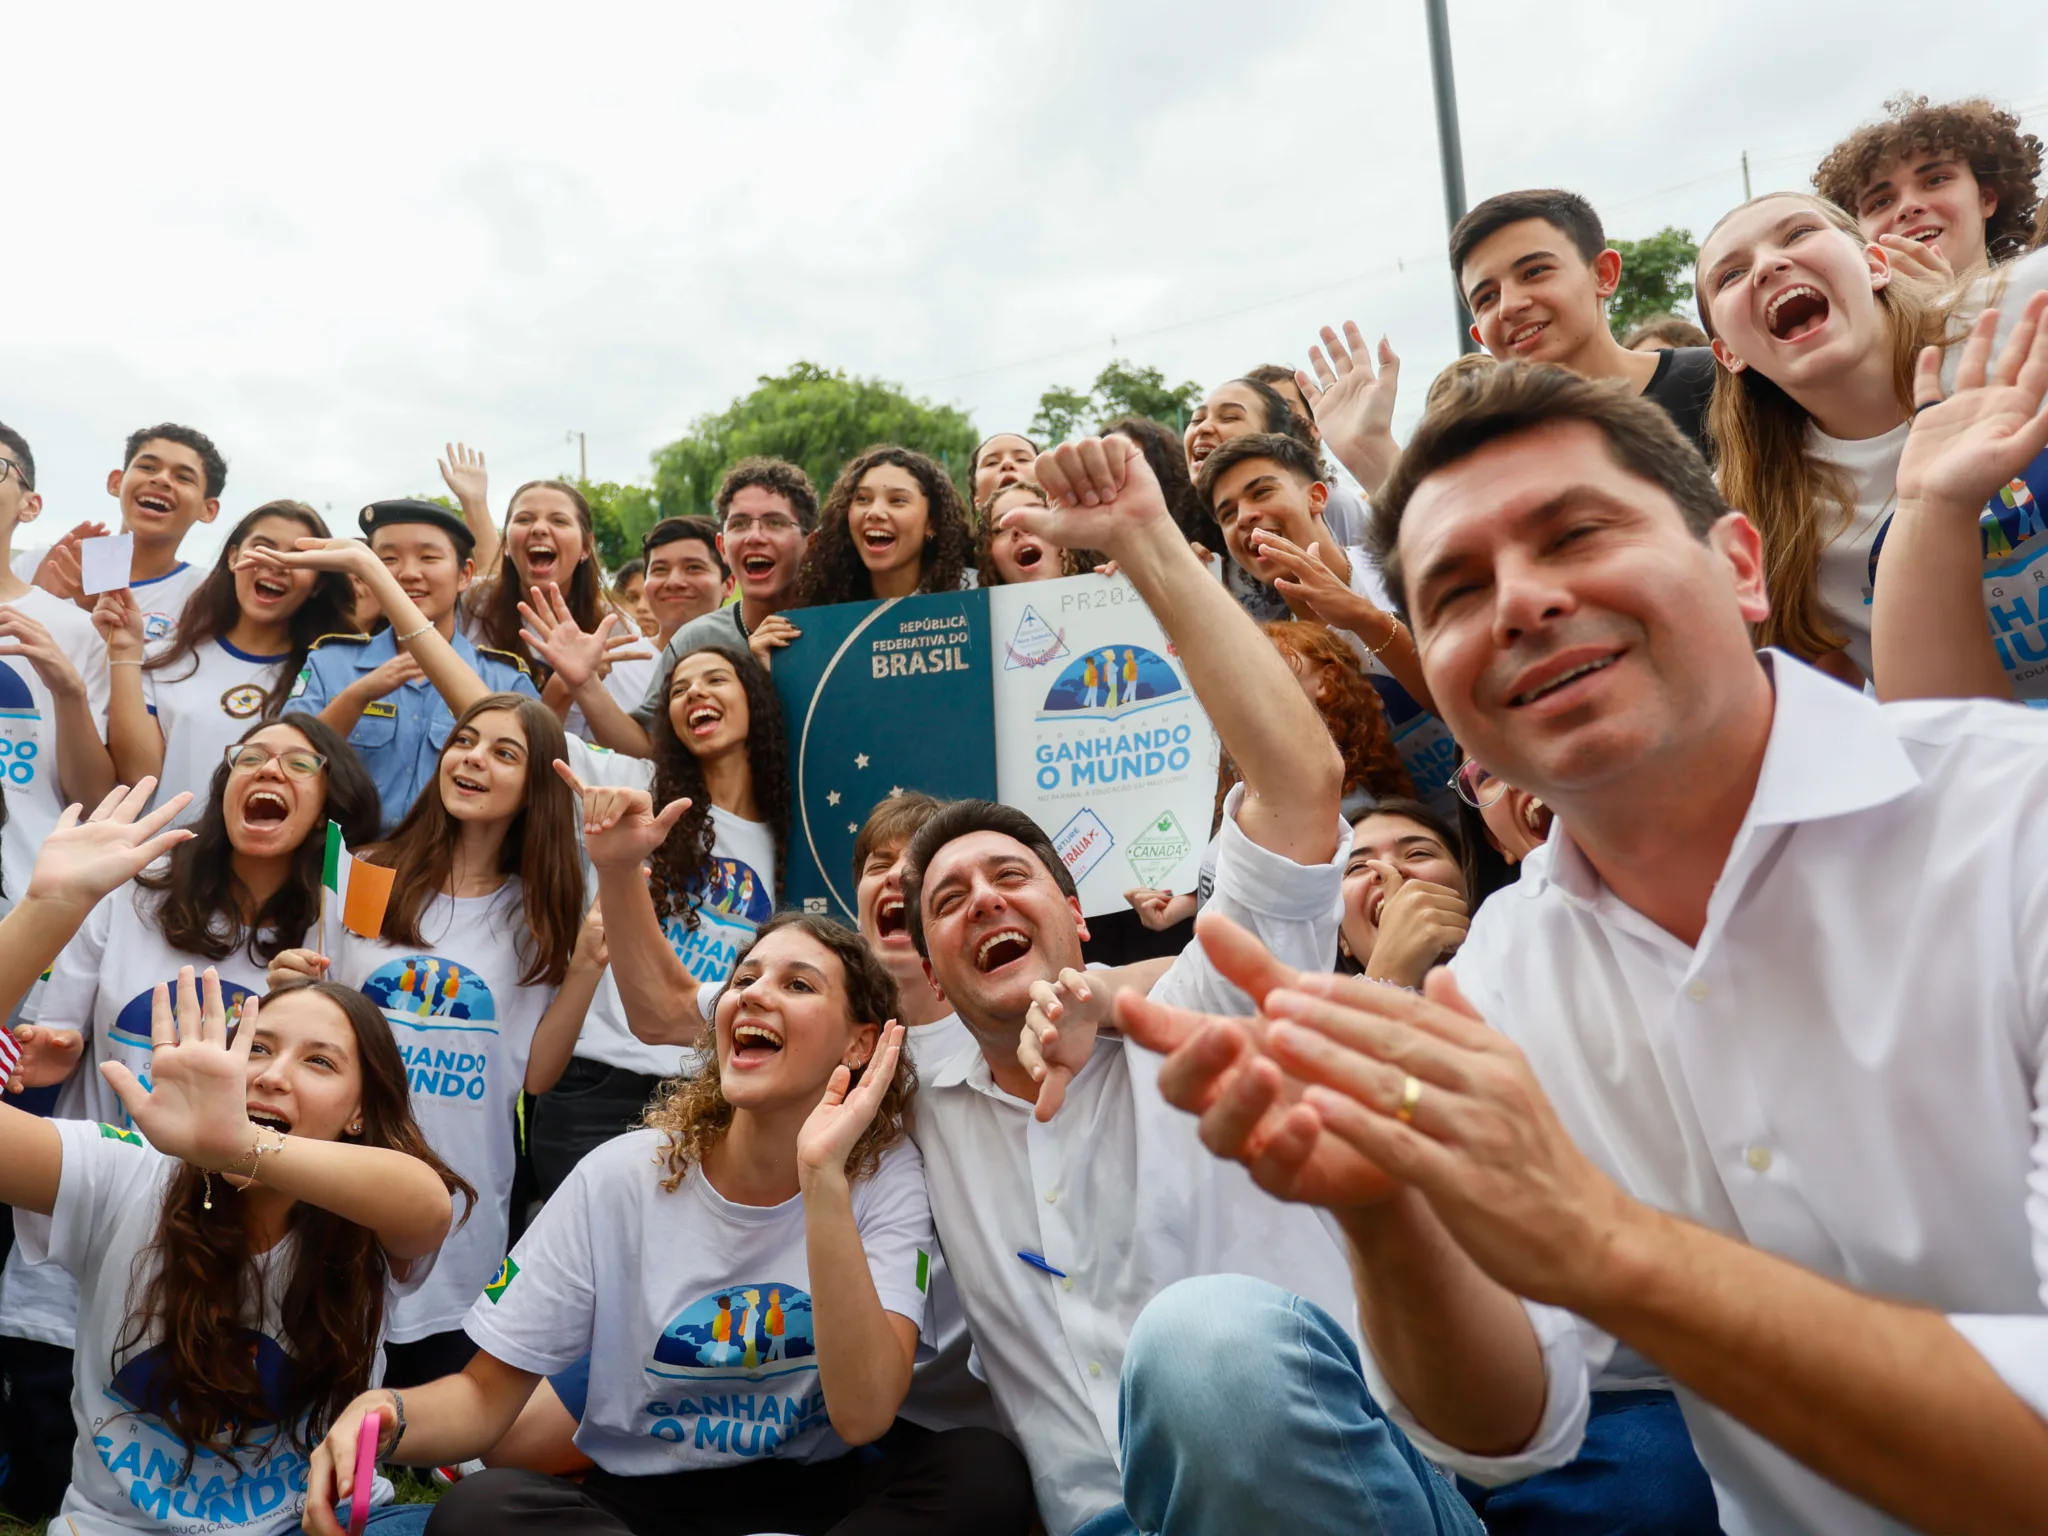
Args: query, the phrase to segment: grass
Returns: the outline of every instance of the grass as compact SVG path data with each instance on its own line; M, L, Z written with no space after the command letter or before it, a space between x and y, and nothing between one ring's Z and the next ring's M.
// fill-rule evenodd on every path
M438 1500L441 1490L433 1484L430 1477L420 1477L411 1469L386 1469L397 1474L393 1478L396 1503L432 1503ZM0 1513L0 1536L46 1536L46 1522L24 1523Z

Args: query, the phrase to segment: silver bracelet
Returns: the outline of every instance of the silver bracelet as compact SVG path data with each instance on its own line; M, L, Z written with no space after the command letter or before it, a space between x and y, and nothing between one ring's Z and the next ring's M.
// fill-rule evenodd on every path
M421 636L434 627L430 622L409 633L396 635L395 642L401 644L409 642Z
M136 659L109 658L108 663L110 667L123 665L139 667L144 666L144 661Z

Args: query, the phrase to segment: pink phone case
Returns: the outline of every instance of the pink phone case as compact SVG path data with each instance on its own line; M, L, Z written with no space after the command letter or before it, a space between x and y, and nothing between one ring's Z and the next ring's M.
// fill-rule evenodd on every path
M368 1413L360 1424L347 1536L362 1536L370 1512L375 1480L377 1446L381 1437L382 1409Z

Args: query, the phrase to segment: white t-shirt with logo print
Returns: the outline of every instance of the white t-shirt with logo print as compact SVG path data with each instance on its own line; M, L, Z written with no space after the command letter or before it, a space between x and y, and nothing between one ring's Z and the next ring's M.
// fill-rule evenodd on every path
M4 779L7 819L0 841L6 889L13 900L26 890L36 857L67 803L61 788L54 697L25 656L0 657L0 779ZM84 681L89 708L102 741L105 737L109 690L104 646L87 613L39 588L3 605L42 625Z
M711 812L714 830L711 881L698 906L698 927L692 932L682 914L661 919L664 932L688 973L708 991L703 1007L725 980L740 949L775 911L777 862L772 829L768 823L748 821L714 805ZM615 978L608 967L585 1019L574 1054L624 1070L666 1078L693 1068L698 1053L686 1047L647 1045L632 1034ZM586 784L646 788L652 786L653 762L590 747L571 736L567 762Z
M556 987L519 983L524 967L522 936L530 943L521 882L515 876L489 897L434 897L419 915L419 946L364 939L330 922L329 979L364 992L384 1013L406 1064L415 1119L435 1152L477 1190L477 1204L463 1221L464 1202L457 1197L457 1224L443 1245L432 1278L396 1306L386 1329L393 1342L412 1342L459 1327L470 1304L500 1265L507 1247L510 1199L516 1164L515 1117L536 1027L555 997Z
M54 1113L61 1119L105 1122L121 1128L131 1124L119 1100L99 1072L100 1063L118 1060L146 1085L150 1082L152 993L158 983L174 983L182 965L218 970L224 1002L232 1009L244 996L265 992L265 967L242 946L218 962L171 948L163 939L157 915L159 896L132 883L103 898L53 964L43 996L41 1022L50 1027L79 1030L85 1040L80 1062L60 1089ZM78 1292L70 1277L55 1265L32 1266L18 1246L0 1273L0 1334L71 1347Z
M200 1450L183 1478L185 1447L148 1408L164 1359L161 1339L146 1339L126 1348L132 1318L154 1270L147 1251L158 1231L164 1188L179 1164L149 1147L137 1133L86 1121L61 1120L62 1162L54 1213L31 1226L17 1217L19 1239L35 1257L76 1277L81 1293L71 1410L79 1431L73 1452L72 1479L51 1530L71 1536L125 1536L134 1531L268 1535L297 1527L305 1500L308 1460L278 1423L255 1426L255 1448L233 1460ZM266 1394L280 1397L292 1367L282 1340L281 1303L296 1264L296 1238L289 1233L275 1248L254 1260L260 1281L243 1322ZM431 1272L432 1256L415 1264L411 1280L390 1285L395 1296ZM372 1497L378 1506L392 1502L392 1486L380 1476Z
M142 672L145 701L164 738L164 758L158 800L188 789L196 796L177 824L194 823L203 815L212 775L221 764L226 750L263 716L269 695L290 659L290 655L260 656L238 650L223 637L200 644L190 656L165 668L145 667ZM148 647L147 661L168 653L174 642L167 640Z
M722 1198L696 1166L669 1192L660 1131L640 1129L605 1143L580 1161L466 1318L467 1332L483 1350L519 1370L552 1374L590 1357L589 1394L575 1444L605 1471L631 1477L754 1463L771 1458L815 1463L845 1454L848 1448L832 1430L818 1378L802 1195L770 1208L740 1205ZM907 1138L885 1153L875 1174L852 1185L852 1210L881 1307L924 1327L933 1233L921 1158Z

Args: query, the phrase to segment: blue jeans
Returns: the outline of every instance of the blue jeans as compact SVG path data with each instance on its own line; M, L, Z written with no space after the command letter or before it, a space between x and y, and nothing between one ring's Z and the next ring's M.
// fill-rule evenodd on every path
M1652 1390L1594 1392L1582 1449L1571 1464L1490 1490L1459 1483L1494 1536L1719 1536L1718 1506L1712 1485L1699 1461L1674 1394Z
M1284 1528L1292 1536L1482 1536L1485 1527L1449 1479L1428 1463L1380 1409L1365 1385L1356 1346L1341 1325L1315 1305L1264 1282L1227 1274L1179 1281L1150 1302L1135 1326L1125 1360L1120 1408L1124 1504L1091 1518L1077 1536L1209 1536Z
M436 1506L429 1504L395 1503L370 1510L365 1533L374 1532L378 1536L419 1536ZM344 1504L336 1511L339 1522L346 1532L348 1519L348 1509ZM306 1536L305 1527L300 1523L280 1536Z

